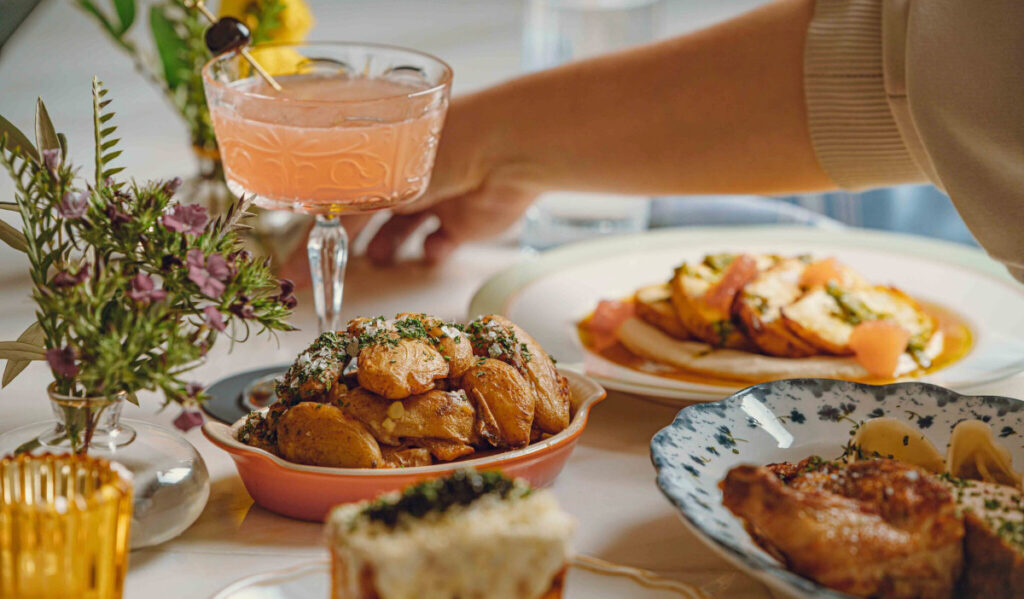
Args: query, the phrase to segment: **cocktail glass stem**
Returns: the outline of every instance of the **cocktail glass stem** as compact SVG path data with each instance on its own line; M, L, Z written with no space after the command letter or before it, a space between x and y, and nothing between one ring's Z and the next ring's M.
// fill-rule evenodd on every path
M315 225L308 238L307 250L314 293L315 308L317 313L320 333L338 329L343 294L345 270L348 256L349 240L347 233L337 217L316 216Z

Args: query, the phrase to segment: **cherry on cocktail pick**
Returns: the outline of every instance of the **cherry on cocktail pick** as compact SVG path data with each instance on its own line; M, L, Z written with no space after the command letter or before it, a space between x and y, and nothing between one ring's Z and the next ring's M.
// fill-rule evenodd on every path
M246 48L251 38L249 28L238 20L231 17L225 17L218 20L205 5L203 0L185 0L186 7L197 9L211 24L211 28L205 33L205 41L208 48L215 56L227 52L237 51L275 91L281 91L282 87L251 55Z
M244 47L250 42L251 37L249 28L239 20L232 17L222 17L205 32L205 42L207 47L214 56Z

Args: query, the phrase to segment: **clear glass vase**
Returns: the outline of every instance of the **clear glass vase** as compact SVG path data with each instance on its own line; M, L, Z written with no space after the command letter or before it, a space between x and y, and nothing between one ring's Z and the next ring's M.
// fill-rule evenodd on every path
M199 517L209 497L210 485L207 467L198 452L184 437L174 430L135 420L121 419L121 412L126 395L122 394L113 398L70 396L57 393L52 384L48 390L55 420L22 426L0 436L0 456L15 454L76 453L85 448L88 455L120 463L132 472L134 488L130 546L134 549L156 545L180 535ZM85 432L89 421L96 423L91 436Z

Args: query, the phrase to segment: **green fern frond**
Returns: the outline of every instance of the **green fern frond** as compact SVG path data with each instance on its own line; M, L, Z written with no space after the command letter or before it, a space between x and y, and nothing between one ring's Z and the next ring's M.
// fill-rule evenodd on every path
M118 127L114 125L106 125L116 113L106 110L110 103L111 99L104 99L108 92L99 79L94 76L92 86L94 129L95 151L95 179L97 187L105 185L108 178L122 171L124 167L108 168L109 163L121 155L121 151L115 149L120 139L111 137Z

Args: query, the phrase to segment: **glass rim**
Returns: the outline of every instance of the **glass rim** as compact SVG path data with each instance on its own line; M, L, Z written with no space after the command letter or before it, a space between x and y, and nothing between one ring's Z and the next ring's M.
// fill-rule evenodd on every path
M205 85L212 85L235 95L262 100L310 105L343 105L368 104L400 98L411 99L432 94L442 90L450 88L453 77L453 69L447 62L432 54L401 46L369 42L323 41L306 41L302 42L268 42L250 46L250 51L268 48L329 47L341 47L364 48L382 50L395 50L415 55L436 62L444 71L440 82L425 89L405 94L390 94L369 99L351 100L303 100L266 95L262 93L238 90L212 77L212 70L217 63L232 59L238 58L239 52L228 52L211 58L200 70Z
M47 465L53 467L77 466L98 475L101 479L100 483L89 496L82 498L90 510L96 505L131 496L134 491L134 477L131 471L121 463L108 459L87 454L61 453L46 452L39 454L25 453L0 457L0 468L5 469L13 468L22 473L33 463ZM18 506L19 502L4 502L0 497L0 505L9 508ZM69 505L69 509L76 506Z

